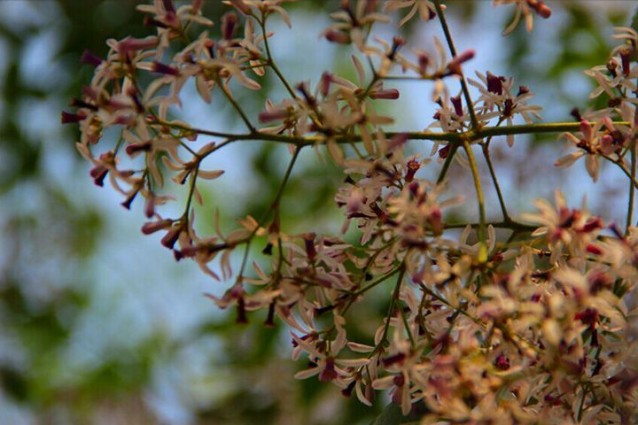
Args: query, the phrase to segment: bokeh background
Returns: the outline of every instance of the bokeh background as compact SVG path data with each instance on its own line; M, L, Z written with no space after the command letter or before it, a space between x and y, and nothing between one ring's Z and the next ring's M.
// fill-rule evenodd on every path
M150 35L133 0L1 0L0 13L0 424L369 424L387 402L381 398L372 410L342 398L334 387L320 385L314 380L296 381L291 377L300 366L290 362L290 338L286 328L265 328L259 316L243 327L236 324L232 312L219 311L202 293L222 293L225 284L211 281L191 263L176 263L155 237L145 237L138 231L143 221L139 205L127 212L112 189L95 187L88 175L89 167L75 150L76 129L59 125L60 112L90 79L92 69L78 62L84 48L105 56L105 39ZM500 33L512 17L512 9L493 9L489 0L446 1L458 49L474 48L478 55L465 69L516 77L516 82L531 88L546 120L571 120L569 112L575 105L585 111L592 84L581 70L606 62L612 41L610 23L629 26L636 1L549 1L555 12L549 21L536 20L536 29L528 35L522 27L505 39ZM620 174L604 166L602 179L595 187L584 174L582 163L569 170L556 170L552 163L569 149L554 136L520 138L511 150L501 141L493 156L514 213L529 207L535 196L550 197L555 187L566 189L569 200L578 205L586 195L591 210L622 223L627 191ZM220 210L226 226L247 213L258 215L273 198L285 166L286 149L262 142L228 149L218 161L228 164L227 174L205 190L204 197ZM353 76L349 50L329 44L318 36L329 23L326 11L337 10L340 1L300 1L291 7L293 30L273 20L275 57L292 81L315 81L328 68ZM341 221L332 199L342 177L334 166L309 155L293 175L286 197L285 226L290 229L338 230ZM402 99L387 106L387 112L399 116L396 128L422 129L431 122L430 84L396 83ZM213 104L206 108L191 108L183 118L210 128L237 120L230 109ZM431 35L442 36L436 24L403 27L409 46L432 50ZM218 0L208 0L205 13L214 20L229 9ZM265 97L245 95L240 100L254 114L262 108ZM471 185L461 178L451 189L466 195L471 206ZM410 147L427 155L431 146L422 144ZM491 203L497 200L493 191L488 194ZM390 35L392 26L380 30Z

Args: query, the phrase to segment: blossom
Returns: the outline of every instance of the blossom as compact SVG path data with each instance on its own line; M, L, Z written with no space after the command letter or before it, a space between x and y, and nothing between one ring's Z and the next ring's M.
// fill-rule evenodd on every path
M578 136L571 133L563 133L562 137L566 138L577 146L579 150L562 157L556 161L555 166L569 166L581 157L586 156L586 168L588 173L594 182L598 179L600 167L599 160L600 156L607 156L615 152L618 148L617 140L620 135L617 132L610 118L606 117L592 124L585 120L581 120L580 125L580 132Z
M555 191L555 208L546 200L540 199L534 202L539 211L537 214L525 213L520 216L525 221L541 226L532 233L532 236L545 236L551 254L552 263L558 261L565 249L576 258L584 258L584 252L589 243L593 241L603 225L602 219L591 215L584 209L568 209L564 197L560 192Z
M513 120L516 115L520 115L528 125L532 123L532 118L540 119L539 111L542 110L540 106L526 104L533 94L526 86L519 86L516 94L513 93L513 79L495 75L488 71L485 75L475 72L480 81L468 79L469 83L478 88L481 94L474 106L478 108L477 116L484 124L494 118L498 118L498 123L505 122L508 126L513 124ZM514 135L508 135L507 140L508 146L512 147L514 140Z
M494 71L476 72L476 79L464 79L463 66L476 55L470 48L449 59L443 42L433 38L434 53L411 49L402 37L378 38L376 24L390 21L376 1L342 1L330 27L321 34L330 42L352 44L354 79L327 69L315 81L291 82L277 64L265 25L275 14L291 25L283 0L224 0L232 10L220 16L219 31L206 30L213 22L202 16L202 0L176 7L172 0L156 0L140 7L155 34L107 41L110 50L104 58L85 52L83 62L93 67L93 78L60 119L81 129L78 150L92 166L89 175L101 187L107 179L123 196L126 209L143 197L144 234L161 233L161 242L177 260L191 259L212 279L229 284L220 295L206 295L220 308L236 308L238 322L247 323L249 311L265 310L267 327L280 320L289 327L292 337L291 358L309 362L294 376L334 384L346 397L354 393L363 404L373 405L375 390L386 391L405 415L423 406L422 423L633 423L636 419L638 331L633 321L638 315L638 234L629 208L626 230L591 214L585 205L572 209L558 190L553 201L535 200L536 211L519 216L536 230L506 216L501 222L486 222L492 205L476 197L482 212L478 225L450 207L463 203L457 186L440 183L477 170L453 170L422 157L422 138L437 139L431 151L446 159L457 142L476 143L502 125L512 126L518 116L527 124L510 130L535 132L540 107L530 104L531 90ZM636 30L621 27L614 36L622 41L606 65L588 71L599 84L593 95L608 94L611 100L604 110L574 114L581 131L562 135L577 148L556 163L567 166L583 156L592 179L598 178L600 158L608 159L633 179L628 161L636 136ZM201 194L203 183L225 175L213 162L224 146L249 140L283 143L293 155L278 189L259 219L243 216L234 231L222 232L217 210L206 227L195 204L207 201ZM343 183L335 190L334 201L344 217L340 235L309 227L293 227L285 218L289 202L287 190L296 177L299 153L308 146L329 157L344 173ZM388 127L395 119L378 108L381 102L400 98L398 79L432 80L436 113L426 128L438 128L440 133L396 131ZM211 108L227 107L248 128L236 133L231 122L213 123L205 129L172 118L177 109L189 106L182 90L190 84ZM400 25L418 15L425 21L433 18L437 9L431 0L399 0L383 3L384 11L408 10ZM522 18L530 30L534 13L547 18L552 11L540 0L494 0L494 4L512 4L517 8L509 32ZM246 109L240 94L248 89L268 98L262 111ZM172 198L185 202L176 215L167 214L162 205ZM464 96L466 81L479 91L472 100ZM462 91L450 92L449 79L462 81ZM230 267L238 248L245 250L238 267ZM261 86L267 72L278 84ZM284 95L264 91L282 84ZM499 204L504 213L505 197L499 192ZM184 195L171 196L175 187L183 189ZM482 229L480 242L472 232ZM495 185L499 179L489 166Z
M379 390L390 389L390 395L393 402L401 406L402 413L406 415L410 412L413 403L419 399L418 388L413 384L414 374L417 374L421 368L418 365L420 358L410 347L409 342L399 337L398 333L394 333L391 347L389 351L389 355L381 360L390 375L375 379L372 383L373 388Z
M457 96L450 96L446 86L438 94L441 96L434 100L439 106L433 117L435 121L429 127L439 127L444 132L449 133L462 132L469 128L470 115L467 110L463 105L463 103L460 92ZM435 153L437 145L435 145L431 151Z
M401 48L406 42L402 37L394 36L391 44L382 39L374 37L376 41L383 46L383 48L379 48L368 45L362 50L370 59L374 56L379 58L380 63L375 70L375 74L381 77L387 76L389 72L395 64L403 65L402 66L405 70L408 66L408 61L400 52Z
M346 44L353 43L362 52L366 43L369 29L374 23L381 22L388 22L389 18L385 15L377 12L377 0L357 0L354 8L350 1L342 1L341 8L338 12L331 13L330 16L335 22L327 29L323 33L328 41Z
M292 2L297 0L228 0L223 2L232 6L244 15L252 15L256 13L261 13L266 16L276 13L281 17L288 27L291 27L291 21L289 16L285 9L281 5L287 2Z
M598 85L590 95L590 98L595 98L605 92L611 99L626 99L628 95L636 90L635 80L638 75L638 70L636 66L632 68L631 63L636 53L636 43L638 39L638 35L634 29L627 27L616 27L614 38L625 41L623 43L612 50L610 58L605 65L599 65L585 71L585 74L595 79Z
M318 375L321 382L334 382L343 387L347 385L345 379L349 374L345 368L365 366L370 360L364 358L358 359L342 359L338 358L339 353L346 347L347 340L345 331L342 326L337 325L337 334L334 340L328 340L320 338L318 334L307 334L303 336L292 334L294 345L308 354L311 365L309 368L296 373L294 378L301 379L306 379L313 376ZM336 324L342 320L337 319Z
M421 20L426 21L433 19L436 15L436 9L434 3L429 0L396 0L394 1L386 2L385 6L385 10L390 11L411 7L410 11L401 19L399 25L402 26L418 13Z
M634 81L638 74L638 66L633 69L625 72L622 64L622 60L613 56L605 65L596 66L583 72L588 76L594 78L598 86L590 93L590 98L595 98L599 96L603 93L607 94L610 98L614 98L618 95L624 95L624 93L635 91L637 87ZM626 52L622 54L628 55L630 53Z
M516 27L520 21L521 18L524 18L527 31L532 31L534 21L534 13L545 19L549 18L551 15L551 9L545 4L543 0L493 0L494 5L514 4L516 8L514 18L512 21L504 31L503 34L506 35L512 32Z

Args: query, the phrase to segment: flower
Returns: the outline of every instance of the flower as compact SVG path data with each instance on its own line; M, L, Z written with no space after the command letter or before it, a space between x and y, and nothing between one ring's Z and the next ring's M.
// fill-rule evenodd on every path
M532 233L532 236L544 236L551 254L551 263L563 262L562 255L565 249L572 258L586 258L586 247L595 239L603 224L600 218L591 215L584 209L569 209L562 194L557 190L555 194L555 207L542 198L534 202L540 212L535 214L525 213L521 215L521 219L541 226Z
M595 66L589 70L583 71L586 75L595 79L598 87L591 92L590 98L595 98L605 93L612 99L619 95L626 98L626 93L630 93L638 89L634 81L638 75L638 66L629 71L624 71L623 63L622 59L613 57L604 65ZM623 51L626 56L630 53Z
M389 42L375 37L377 23L389 21L376 0L343 0L323 36L331 42L354 44L354 79L326 70L313 82L290 83L271 55L266 22L275 13L290 25L282 0L224 0L233 10L222 15L218 31L193 31L212 23L201 16L202 0L176 7L172 0L156 0L140 7L156 35L107 41L110 49L104 59L85 52L82 61L94 68L91 83L61 116L62 122L78 124L81 134L78 150L93 165L90 174L97 186L108 180L125 198L121 205L129 208L135 199L144 198L144 234L161 233L161 244L170 249L177 260L190 258L214 280L229 281L233 275L230 262L239 246L246 250L234 280L221 296L207 295L219 308L236 308L238 322L247 323L250 310L267 310L265 324L271 326L278 317L291 329L293 360L307 359L309 364L294 376L333 383L347 396L355 393L362 403L372 406L375 390L385 390L405 415L423 406L422 423L636 423L638 329L638 229L606 224L583 207L570 208L558 190L553 201L536 200L537 211L520 215L537 229L529 235L528 227L507 217L490 225L481 213L482 242L470 237L477 224L450 224L449 207L461 203L461 197L425 176L455 177L453 171L421 157L416 139L448 137L388 130L394 119L378 112L379 100L396 100L401 93L389 83L400 79L433 80L433 100L438 106L432 127L452 134L451 140L490 145L479 136L515 122L517 114L531 128L541 108L528 104L533 93L510 78L487 71L468 81L480 92L471 102L459 93L450 94L445 78L463 79L463 65L476 55L471 48L448 60L444 44L435 38L433 55L419 49L409 58L405 39L395 35ZM208 227L196 221L194 201L202 204L201 181L218 179L225 171L205 165L226 145L251 139L284 143L295 154L276 194L259 221L247 215L231 233L222 233L217 211ZM623 41L606 65L589 71L599 84L593 96L606 93L612 98L604 110L574 114L581 131L562 135L578 149L556 162L567 166L583 156L592 179L598 178L600 157L610 160L632 178L627 158L633 149L638 118L633 95L638 74L635 59L638 36L633 28L619 28L615 37ZM310 144L322 154L324 148L346 176L333 198L343 214L342 237L306 227L286 234L286 189L295 180L298 152ZM226 128L201 129L169 117L183 106L183 88L193 85L202 101L224 103L248 127L242 133ZM287 91L283 97L275 93L256 117L265 127L257 129L252 125L253 111L245 108L238 90L267 90L259 84L268 71ZM384 3L384 11L407 10L400 25L418 15L425 20L433 18L437 7L429 0L398 0ZM540 0L494 0L495 4L513 4L517 10L509 31L523 18L530 30L534 13L547 18L552 11ZM171 197L162 193L185 184L185 207L171 218L158 208ZM448 158L455 145L445 139L431 151ZM462 211L452 211L456 223ZM506 202L499 190L500 207ZM212 227L209 235L198 231Z
M586 168L588 173L594 182L598 179L600 167L599 160L600 156L607 156L617 151L618 147L617 138L622 137L617 131L609 117L605 117L594 123L594 126L584 119L580 123L580 132L578 136L571 133L563 133L562 137L566 138L580 149L558 159L555 164L557 166L570 166L581 157L586 156Z
M335 22L327 29L323 33L328 41L344 44L353 43L360 51L364 51L370 27L375 23L380 22L389 22L389 17L376 11L378 6L376 0L357 0L356 4L353 8L350 0L341 1L340 10L329 15Z
M520 115L527 124L532 124L532 117L540 119L539 111L543 108L535 105L528 105L527 102L534 94L525 86L519 86L516 94L512 93L513 85L513 79L495 75L488 71L485 75L475 72L480 81L468 79L469 84L478 88L481 94L474 106L477 108L477 117L484 125L494 118L498 118L498 124L505 122L509 126L513 125L513 120L516 115ZM508 146L513 147L514 135L508 135L507 140Z
M411 7L410 11L400 21L399 25L402 26L418 13L421 20L428 21L436 17L436 9L434 3L429 0L393 0L385 3L385 11L391 11Z
M349 371L343 368L362 367L368 364L369 360L364 358L356 359L344 359L338 358L341 351L346 347L347 341L345 329L338 324L344 321L337 317L334 320L337 325L337 334L334 340L321 339L316 332L300 336L293 333L293 344L300 350L308 354L308 358L311 363L310 367L295 374L295 378L300 379L306 379L310 377L318 375L320 382L334 382L338 385L344 388L349 384L346 379L349 375Z
M532 31L533 27L533 12L545 19L549 18L551 15L551 9L545 4L543 0L493 0L493 5L497 6L507 4L514 4L516 8L514 19L512 21L504 31L503 34L506 35L512 32L516 28L522 16L524 18L527 31Z

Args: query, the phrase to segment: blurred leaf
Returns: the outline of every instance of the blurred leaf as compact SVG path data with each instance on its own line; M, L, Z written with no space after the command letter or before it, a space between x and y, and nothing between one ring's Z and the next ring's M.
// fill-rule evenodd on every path
M388 404L382 412L370 425L393 425L404 424L415 425L419 423L421 418L426 412L424 407L420 404L415 406L407 416L404 416L401 411L401 407L393 403Z

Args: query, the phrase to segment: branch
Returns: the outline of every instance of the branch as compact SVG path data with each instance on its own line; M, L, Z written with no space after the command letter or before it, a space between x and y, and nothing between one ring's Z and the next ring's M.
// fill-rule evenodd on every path
M556 133L579 131L581 123L563 122L515 125L505 127L491 126L459 133L448 133L421 131L403 132L389 132L385 134L388 139L398 135L406 135L408 139L417 140L443 141L453 143L473 142L488 137L510 135ZM309 146L322 143L326 140L326 136L322 135L294 136L283 134L272 134L255 131L243 134L236 134L192 127L179 123L153 119L150 124L163 126L203 135L238 140L269 141L296 145L297 147ZM332 136L336 144L350 144L362 141L362 136L357 134L344 134ZM614 121L613 125L629 125L624 121Z

